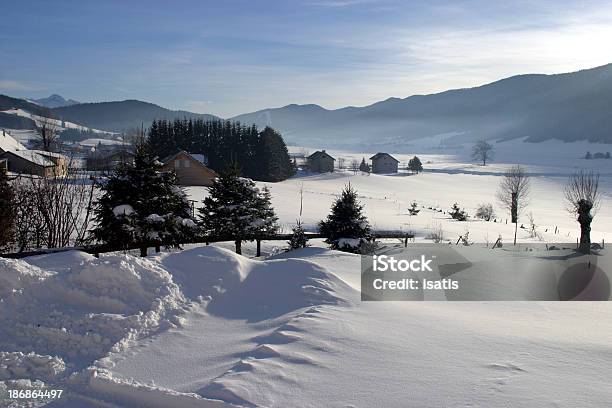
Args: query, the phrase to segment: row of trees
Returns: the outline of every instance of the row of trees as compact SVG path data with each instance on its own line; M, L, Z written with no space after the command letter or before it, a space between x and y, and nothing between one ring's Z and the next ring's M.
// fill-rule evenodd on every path
M134 165L119 169L101 188L103 192L94 209L96 226L92 232L98 241L126 247L141 245L143 255L151 244L174 246L201 237L209 236L234 241L237 254L242 252L242 242L254 240L275 234L278 230L277 218L271 203L270 191L265 187L259 190L251 179L240 177L238 168L232 168L225 171L215 180L196 217L192 214L184 193L177 185L173 173L160 173L155 156L148 148L144 147L137 150ZM355 190L349 185L335 204L329 217L319 223L319 228L332 248L350 250L355 247L352 240L361 241L369 236L370 228L359 204ZM302 226L299 222L294 229L294 236L290 243L290 247L304 247L307 240Z
M161 158L168 156L179 150L185 150L192 153L201 153L207 155L209 167L218 172L225 171L229 163L240 168L241 172L244 176L255 180L275 182L286 179L295 173L296 169L290 157L285 143L281 135L269 126L260 132L255 125L245 126L237 122L223 121L219 120L207 121L196 119L177 119L173 121L161 120L154 120L148 132L148 140L152 153Z

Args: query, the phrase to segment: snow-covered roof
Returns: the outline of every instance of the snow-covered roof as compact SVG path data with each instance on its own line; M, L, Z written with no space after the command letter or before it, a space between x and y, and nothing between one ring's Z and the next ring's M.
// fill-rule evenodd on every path
M26 147L24 146L9 134L6 130L2 129L0 132L0 150L7 151L26 150Z
M320 151L317 151L312 154L307 158L310 159L315 159L321 157L326 157L330 158L335 161L335 159L324 150Z
M64 158L66 158L66 156L61 154L47 151L41 150L30 150L30 151L45 157Z
M380 152L374 155L375 156L370 157L370 160L378 160L383 158L388 157L397 162L400 162L388 153Z
M192 159L198 162L204 166L206 166L208 161L207 157L203 154L195 154L187 152L188 151L181 150L176 153L165 158L161 161L163 164L167 164L173 160L178 156L182 154L183 154Z
M206 156L204 154L190 153L191 156L198 161L203 164L206 165L208 164L208 160Z
M5 154L9 154L14 155L35 164L46 167L52 167L56 165L50 160L36 151L30 150L20 150L16 151L10 151Z

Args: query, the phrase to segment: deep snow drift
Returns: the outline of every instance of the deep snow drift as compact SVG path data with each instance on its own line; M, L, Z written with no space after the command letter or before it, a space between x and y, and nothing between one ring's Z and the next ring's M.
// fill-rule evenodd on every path
M266 260L252 260L211 245L142 259L127 255L109 255L96 259L76 251L20 260L0 260L0 325L0 387L48 387L65 389L65 397L50 406L195 407L252 406L347 407L465 406L604 407L612 397L612 387L606 379L612 374L609 339L612 335L611 303L479 302L360 302L360 256L313 247L277 255ZM503 285L521 285L508 278ZM497 259L505 254L488 251ZM479 257L486 253L474 248Z

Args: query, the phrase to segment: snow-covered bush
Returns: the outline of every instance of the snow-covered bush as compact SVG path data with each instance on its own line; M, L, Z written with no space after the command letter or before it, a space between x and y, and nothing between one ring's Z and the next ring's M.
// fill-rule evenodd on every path
M190 205L183 190L178 186L174 172L160 172L161 165L154 156L149 153L146 148L141 146L137 150L134 163L120 167L100 186L102 194L95 206L94 211L96 225L92 232L94 238L101 242L124 247L143 245L146 253L146 246L155 245L177 246L197 233L195 223L192 218Z
M459 221L466 221L468 216L468 215L465 211L461 209L457 203L455 203L452 207L450 213L451 217L456 220Z
M441 223L438 223L431 228L431 232L425 238L431 240L435 243L439 243L443 241L445 237L444 236L444 231Z
M482 219L486 221L489 221L495 217L493 206L490 202L485 204L479 204L478 206L475 214L476 218Z
M332 206L331 211L327 218L319 223L319 229L321 234L326 238L325 242L329 244L332 249L341 250L349 252L359 252L360 241L369 239L370 235L370 227L366 218L362 213L363 207L358 201L356 192L349 183L342 192L341 195Z

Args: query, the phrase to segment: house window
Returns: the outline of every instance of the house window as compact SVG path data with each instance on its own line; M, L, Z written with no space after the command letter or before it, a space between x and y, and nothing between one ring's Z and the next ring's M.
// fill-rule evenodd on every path
M175 160L174 165L175 169L176 169L180 168L180 164L181 160Z
M190 166L190 162L187 158L185 161L184 159L184 164L182 165L186 168L189 168Z

